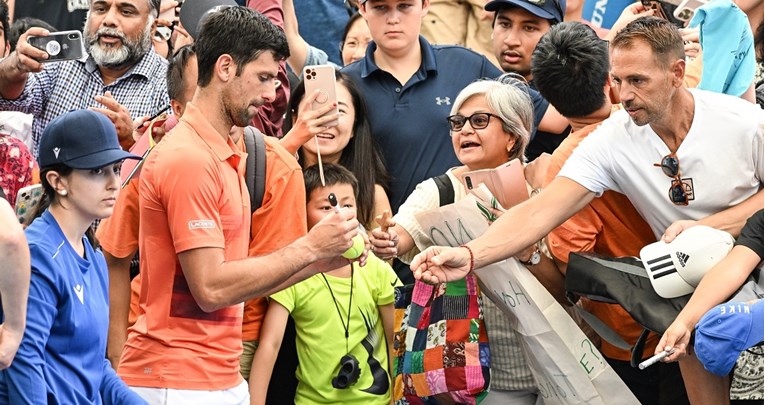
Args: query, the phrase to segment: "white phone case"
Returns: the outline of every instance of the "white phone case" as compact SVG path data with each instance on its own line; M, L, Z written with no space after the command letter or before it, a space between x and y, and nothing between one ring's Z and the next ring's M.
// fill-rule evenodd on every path
M708 2L705 0L683 0L678 6L672 14L679 20L684 21L689 21L693 18L696 9L702 6Z
M335 68L330 65L312 65L304 67L303 71L304 75L305 91L306 97L310 96L317 89L322 92L313 103L312 108L314 110L324 107L329 103L337 103ZM335 108L327 114L338 116L338 109ZM327 123L327 126L334 126L338 124L337 120Z

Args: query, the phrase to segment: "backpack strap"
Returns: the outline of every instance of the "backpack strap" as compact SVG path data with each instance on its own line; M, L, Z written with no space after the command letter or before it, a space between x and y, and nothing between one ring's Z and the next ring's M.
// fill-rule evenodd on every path
M261 207L265 191L266 161L265 143L264 136L260 131L251 126L244 127L244 139L247 156L245 175L246 184L250 193L251 205L251 212L254 212Z
M447 174L445 173L440 175L433 178L435 182L439 192L439 196L440 206L443 206L454 203L455 194L453 186Z

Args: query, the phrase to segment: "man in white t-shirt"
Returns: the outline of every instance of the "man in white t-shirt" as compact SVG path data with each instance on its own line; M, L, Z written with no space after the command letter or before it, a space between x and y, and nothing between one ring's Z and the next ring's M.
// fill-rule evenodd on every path
M655 236L669 242L690 225L703 224L738 235L747 218L763 207L763 113L758 106L738 98L684 87L685 60L682 39L677 29L667 21L646 16L630 23L610 42L611 75L625 109L616 112L582 142L567 161L557 178L536 197L511 209L495 222L485 234L460 248L433 247L419 254L411 263L415 278L431 282L443 282L462 278L471 270L513 256L538 240L607 190L614 190L626 195L653 230ZM720 392L718 397L707 396L702 402L719 404L727 402L727 392Z

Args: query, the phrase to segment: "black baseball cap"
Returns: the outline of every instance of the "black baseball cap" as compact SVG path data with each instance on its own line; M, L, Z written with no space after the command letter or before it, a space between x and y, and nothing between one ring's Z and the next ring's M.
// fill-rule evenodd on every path
M203 21L208 15L227 7L231 7L239 5L233 0L186 0L181 7L179 18L183 27L194 40L198 39L198 35Z
M140 157L124 151L119 144L117 133L114 125L104 114L86 109L69 111L52 120L46 127L43 132L40 140L38 162L41 169L57 164L62 164L75 169L91 169L100 168L125 159L140 159Z

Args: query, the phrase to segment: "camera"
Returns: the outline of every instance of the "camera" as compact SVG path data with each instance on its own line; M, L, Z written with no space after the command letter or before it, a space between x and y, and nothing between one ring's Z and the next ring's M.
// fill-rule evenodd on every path
M332 380L332 386L337 389L344 389L353 385L358 381L360 374L360 365L357 359L351 354L347 354L340 359L340 368L338 373Z

